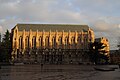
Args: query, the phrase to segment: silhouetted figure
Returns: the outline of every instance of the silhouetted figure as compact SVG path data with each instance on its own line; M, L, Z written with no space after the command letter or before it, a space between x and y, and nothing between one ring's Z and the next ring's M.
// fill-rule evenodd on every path
M43 64L41 64L41 70L43 68Z

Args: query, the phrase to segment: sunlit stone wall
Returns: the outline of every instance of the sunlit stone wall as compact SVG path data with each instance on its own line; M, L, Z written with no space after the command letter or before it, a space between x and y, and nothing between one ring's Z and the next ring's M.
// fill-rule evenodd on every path
M22 60L25 60L25 54L28 53L28 55L32 54L32 51L36 53L40 53L44 54L45 52L39 50L50 50L49 52L54 49L57 50L80 50L85 51L89 50L89 44L90 42L94 42L94 33L92 29L90 29L87 25L83 25L87 28L81 30L81 25L74 25L60 25L54 24L55 28L51 27L52 25L53 24L39 24L36 28L36 24L33 25L35 26L29 27L27 27L32 25L30 24L17 24L12 30L12 57L13 61L18 60L22 58ZM48 27L43 28L42 25L44 26L44 25ZM58 29L59 30L55 29L58 25ZM74 26L75 26L76 29L73 30ZM23 56L18 56L20 54ZM69 28L66 29L66 27L67 27ZM41 29L42 26L43 29ZM62 28L62 29L59 28L63 27ZM80 30L77 30L79 29L80 27ZM49 53L50 54L53 52ZM40 25L40 29L39 26ZM50 25L50 27L48 26ZM39 58L41 58L40 56ZM64 29L65 28L65 31Z

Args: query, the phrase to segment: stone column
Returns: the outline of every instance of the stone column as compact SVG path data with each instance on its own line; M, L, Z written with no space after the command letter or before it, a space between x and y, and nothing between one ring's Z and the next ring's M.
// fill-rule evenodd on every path
M69 29L68 36L68 49L71 49L71 31Z
M56 29L55 39L56 37L56 47L58 50L58 31Z
M30 49L32 49L32 32L30 28L29 35L29 41Z
M22 51L26 50L25 49L25 30L23 30L23 32L22 39L23 37L22 42L23 46L22 44L23 50Z
M18 38L19 35L17 26L16 25L15 31L14 35L15 34L14 38L15 36L14 44L15 42L14 47L14 55L13 53L14 57L14 61L18 60L17 59L17 49L19 49L19 36Z
M42 40L43 44L42 42L42 48L45 48L45 31L43 30L42 34L42 38L43 42Z
M64 29L62 32L62 49L64 49L65 42L64 39L65 39L64 36Z
M75 47L77 50L77 46L78 42L77 40L78 38L78 34L76 30L75 33Z
M39 41L38 30L36 32L36 48L39 49Z
M82 29L81 34L81 42L84 42L84 33Z
M16 33L16 42L15 46L16 44L16 49L19 49L19 43L18 45L19 42L18 31Z
M49 47L51 50L52 46L52 42L51 33L51 29L49 32Z
M94 42L95 38L94 33L91 29L89 29L89 33L91 41L92 42Z

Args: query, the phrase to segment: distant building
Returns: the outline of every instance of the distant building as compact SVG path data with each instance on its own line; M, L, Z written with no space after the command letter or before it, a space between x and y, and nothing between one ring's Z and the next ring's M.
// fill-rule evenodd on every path
M116 64L120 64L120 50L111 50L110 53L110 59L111 63Z
M108 39L104 37L100 37L102 38L97 38L96 37L95 42L103 43L103 46L106 46L102 49L100 50L104 50L106 52L105 55L107 55L109 58L110 54L110 48Z
M17 24L12 30L12 57L13 61L30 62L35 62L47 64L66 64L73 63L77 64L84 61L87 61L88 58L85 57L85 53L89 50L89 43L94 42L94 33L92 29L91 29L86 25L82 25L60 24Z

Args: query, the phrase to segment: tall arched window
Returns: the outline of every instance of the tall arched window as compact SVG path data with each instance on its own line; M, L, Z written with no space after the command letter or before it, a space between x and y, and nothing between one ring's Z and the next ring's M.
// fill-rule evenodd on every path
M73 50L75 47L75 37L72 37L71 40L71 44Z
M36 47L36 38L37 37L33 36L32 41L32 48L35 49Z
M40 35L39 42L39 47L42 48L42 37Z
M79 36L77 40L78 41L77 46L78 44L78 48L80 48L81 42L81 37Z
M52 39L52 47L55 48L56 46L56 41L54 36Z
M84 43L87 43L88 42L88 38L87 35L88 34L84 35Z
M81 38L79 36L77 39L78 44L82 43L81 42Z
M22 36L20 36L19 39L19 49L22 49Z
M45 44L46 48L49 48L49 39L48 35L45 39Z
M84 38L84 48L87 49L88 45L87 47L88 41L88 39L86 35Z
M25 46L27 50L29 47L29 37L27 36L25 40Z
M58 41L59 47L60 48L62 48L62 37L59 37Z
M68 37L65 37L65 49L68 49L68 45L69 45L68 41Z

